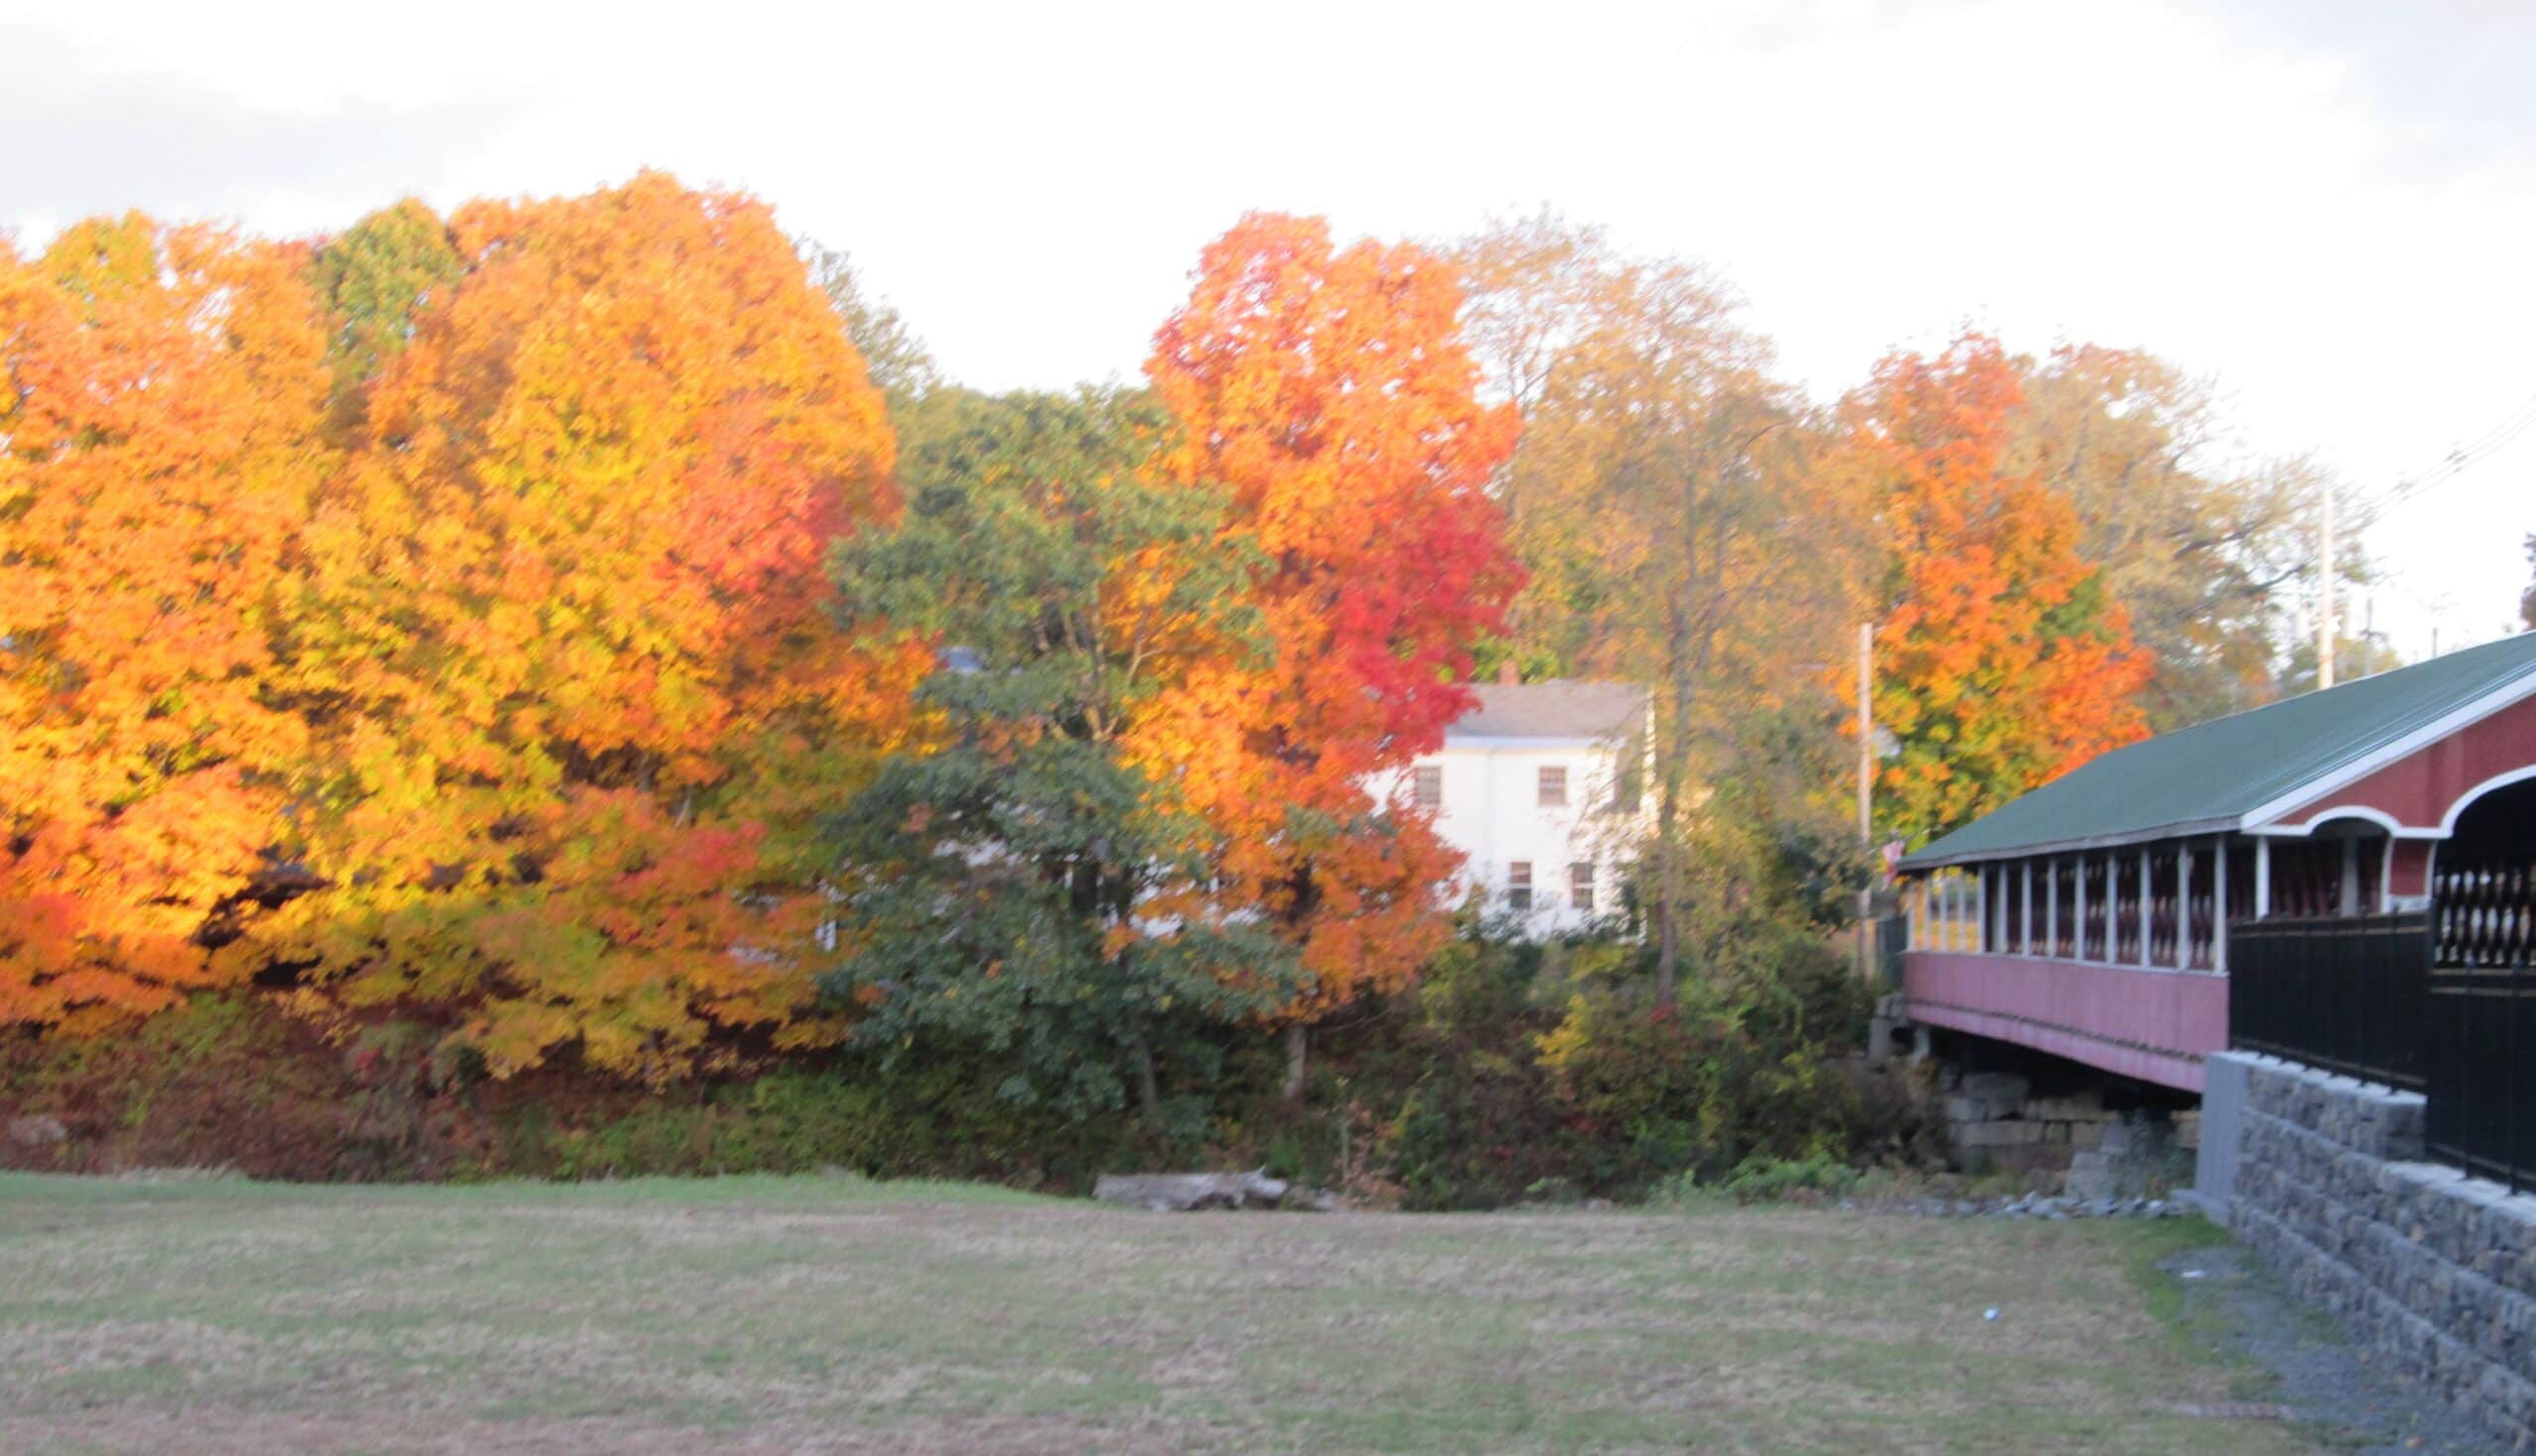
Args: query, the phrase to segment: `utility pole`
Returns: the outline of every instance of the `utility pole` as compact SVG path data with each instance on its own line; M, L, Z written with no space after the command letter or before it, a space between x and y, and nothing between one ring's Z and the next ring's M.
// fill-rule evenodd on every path
M1873 623L1862 621L1857 632L1857 700L1856 723L1858 746L1856 795L1857 821L1861 847L1871 856L1874 850L1871 814L1872 778L1875 758L1871 699L1872 685ZM1862 982L1873 978L1872 921L1873 873L1859 894L1858 969Z
M2329 688L2335 685L2336 628L2335 600L2336 507L2336 483L2328 477L2323 484L2321 518L2317 633L2318 688Z

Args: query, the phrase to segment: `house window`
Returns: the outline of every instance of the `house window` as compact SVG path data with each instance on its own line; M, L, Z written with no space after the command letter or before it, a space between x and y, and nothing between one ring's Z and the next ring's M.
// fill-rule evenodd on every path
M1508 869L1507 898L1510 908L1519 911L1530 911L1532 905L1532 867L1531 862L1510 862Z
M1543 766L1538 771L1537 786L1538 806L1543 807L1563 807L1567 805L1567 769L1562 766Z
M1580 863L1569 866L1570 904L1574 909L1591 912L1595 907L1595 867L1589 863Z
M1419 765L1414 769L1413 801L1416 807L1431 809L1442 807L1442 770L1440 765Z

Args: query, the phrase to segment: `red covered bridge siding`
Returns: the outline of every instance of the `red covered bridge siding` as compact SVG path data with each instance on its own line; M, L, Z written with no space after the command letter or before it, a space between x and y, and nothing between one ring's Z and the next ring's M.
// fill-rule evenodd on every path
M2155 738L2089 764L1903 859L1912 939L1904 960L1904 1002L1913 1020L2034 1048L2144 1081L2198 1092L2204 1055L2226 1048L2229 928L2254 919L2351 917L2427 905L2444 844L2498 831L2522 838L2536 821L2536 632Z

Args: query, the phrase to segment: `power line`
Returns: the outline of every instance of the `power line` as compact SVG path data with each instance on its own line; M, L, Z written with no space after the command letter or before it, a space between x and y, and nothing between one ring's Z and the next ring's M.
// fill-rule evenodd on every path
M2391 486L2356 503L2349 529L2356 533L2376 524L2389 509L2463 474L2536 426L2536 396L2532 396L2476 439L2453 448L2439 464L2414 475L2398 478ZM2317 677L2320 688L2333 685L2339 649L2338 594L2341 586L2335 565L2335 542L2340 492L2329 475L2323 482L2319 506L2319 533L2316 589Z
M2358 525L2374 524L2387 509L2414 498L2433 487L2453 479L2503 449L2536 425L2536 396L2532 396L2474 441L2456 447L2435 467L2410 476L2399 478L2394 485L2358 504Z
M2501 425L2497 425L2483 438L2459 448L2459 453L2471 453L2484 448L2491 443L2491 436L2500 435L2505 428L2513 433L2524 428L2524 419L2514 426L2506 417ZM2536 399L2532 399L2517 412L2514 417L2536 415Z

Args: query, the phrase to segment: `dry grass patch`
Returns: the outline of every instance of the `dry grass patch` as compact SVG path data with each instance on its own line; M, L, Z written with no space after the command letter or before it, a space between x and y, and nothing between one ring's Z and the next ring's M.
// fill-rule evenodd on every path
M1942 1221L1789 1210L1480 1215L1150 1215L975 1190L813 1179L424 1189L282 1188L232 1182L138 1185L0 1175L0 1450L437 1451L1578 1451L2269 1453L2310 1450L2277 1422L2199 1417L2231 1399L2230 1372L2194 1360L2152 1311L2132 1271L2172 1225Z

